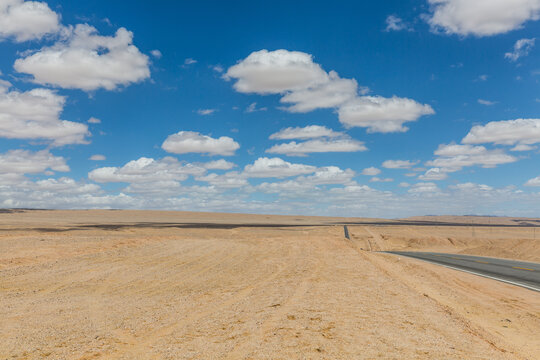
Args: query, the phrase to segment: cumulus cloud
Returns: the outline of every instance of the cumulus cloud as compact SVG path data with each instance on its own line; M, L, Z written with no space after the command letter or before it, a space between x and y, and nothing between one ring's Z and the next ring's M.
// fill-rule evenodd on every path
M55 156L46 150L35 152L20 149L18 150L11 150L5 153L0 154L0 184L16 184L23 180L25 174L33 174L44 173L47 171L53 171L66 172L70 171L69 167L66 163L64 158L59 156Z
M66 40L61 40L51 47L45 47L38 51L25 57L16 60L14 66L16 71L33 75L33 81L37 83L69 88L81 89L87 91L95 90L101 88L111 90L147 79L150 75L148 56L141 53L138 48L133 45L133 34L124 28L117 29L115 36L100 36L94 27L84 24L80 24L70 29Z
M535 38L530 38L532 39L521 39L517 41L514 45L513 51L505 53L505 58L509 59L511 61L516 61L521 57L528 55L531 49L534 47L535 43Z
M294 164L283 160L279 158L274 158L260 157L252 164L246 165L244 169L244 173L247 177L254 178L263 178L272 177L281 178L313 173L318 169L314 166L301 164Z
M412 30L408 24L404 22L401 18L395 15L389 15L386 19L386 26L385 31L399 31L406 30L410 31Z
M298 112L303 113L322 108L332 108L337 107L351 100L357 95L358 87L356 80L352 79L346 79L340 78L338 74L334 71L330 71L326 81L312 85L304 89L295 90L288 93L283 96L280 101L287 104L294 104L284 109L290 112Z
M21 42L34 39L40 39L48 34L54 34L60 30L59 15L50 9L46 3L34 1L12 0L2 0L0 3L0 40L7 38L13 38L16 42Z
M220 188L236 188L248 186L249 184L245 176L235 171L220 175L213 173L203 176L197 177L196 180L206 182L213 186Z
M324 126L314 125L309 125L305 127L290 127L283 129L276 133L270 135L269 139L289 140L292 139L307 139L325 137L333 138L338 137L344 136L344 133L334 131Z
M197 132L187 131L181 131L175 134L169 135L162 145L162 148L169 153L181 154L188 153L202 153L212 155L217 155L230 156L241 146L231 138L224 136L217 138L213 138L209 136L201 134Z
M200 165L206 169L225 170L229 170L237 166L235 164L231 162L230 162L223 159L219 159L219 160L212 161L200 164Z
M370 179L370 182L393 182L394 180L395 179L389 178L380 178L375 176Z
M517 158L507 154L501 149L488 150L483 146L478 146L455 144L443 144L433 153L438 157L426 163L429 166L440 168L444 172L453 172L461 170L463 167L476 166L480 166L484 168L492 168L498 165L517 161Z
M408 191L409 193L422 195L435 194L440 193L441 191L435 183L431 182L423 182L411 185Z
M540 176L533 178L529 180L524 184L527 186L540 186Z
M96 161L102 161L106 160L106 157L104 155L96 154L94 155L92 155L89 159L89 160Z
M409 129L402 125L406 122L416 121L420 116L434 114L434 110L428 105L419 103L411 99L395 97L387 98L376 96L362 96L342 106L338 110L339 119L345 126L352 127L366 127L369 132L380 132L384 133L393 132L404 132Z
M420 180L427 181L434 181L443 180L447 178L448 177L447 173L442 170L439 168L431 168L426 171L425 174L423 174L418 177Z
M272 146L271 148L266 150L267 153L284 154L291 156L304 156L309 153L347 152L367 151L367 149L363 142L352 139L345 138L343 139L315 139L302 142L296 142L294 141L287 143Z
M418 163L418 161L402 160L387 160L382 163L383 168L394 169L409 169Z
M473 126L467 135L463 138L462 143L467 144L472 144L491 143L503 145L520 145L514 150L530 150L529 145L540 143L540 119L514 119L516 120L496 121L490 122L484 125L479 125Z
M207 171L203 167L191 164L185 164L172 157L166 157L159 160L155 160L151 158L142 157L138 159L130 161L121 167L105 167L94 169L88 174L88 178L94 181L102 183L115 182L140 183L149 183L161 181L167 181L174 182L186 180L189 175L198 176L202 175Z
M428 22L434 30L440 30L448 34L487 36L505 33L520 28L527 20L538 20L540 13L540 0L514 0L510 1L478 0L473 1L467 0L427 0L431 5L431 12L427 17Z
M318 64L314 63L311 55L302 52L282 50L270 51L264 49L252 53L246 58L235 65L229 68L225 75L229 79L237 79L233 86L238 92L247 93L272 94L282 93L288 91L305 89L313 85L325 82L328 76L324 70Z
M395 97L385 98L378 96L365 96L370 90L365 87L359 87L355 79L342 78L334 71L327 72L318 64L313 61L312 55L306 53L281 49L275 51L261 50L252 53L247 57L228 69L224 79L232 79L236 80L233 86L236 90L243 93L272 94L282 94L280 102L289 105L281 109L291 112L308 112L318 109L331 108L338 109L339 119L343 124L349 127L367 127L369 132L386 132L407 131L406 127L402 126L403 122L414 121L423 115L434 114L433 109L428 105L422 105L411 99Z
M375 176L380 174L381 172L381 170L377 168L373 167L368 167L370 168L365 168L361 173L362 175L371 176Z
M52 146L60 146L68 144L82 144L87 143L86 136L89 135L88 126L84 124L58 119L65 103L65 97L58 95L52 90L39 88L24 92L14 91L9 91L11 84L0 80L0 137L16 139L43 139L52 142Z

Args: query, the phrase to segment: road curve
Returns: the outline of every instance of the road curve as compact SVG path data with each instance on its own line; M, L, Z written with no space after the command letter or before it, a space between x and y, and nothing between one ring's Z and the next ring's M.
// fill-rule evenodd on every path
M486 257L475 256L456 254L425 252L416 252L386 251L386 253L414 258L451 268L519 286L532 290L540 292L540 264L538 263Z

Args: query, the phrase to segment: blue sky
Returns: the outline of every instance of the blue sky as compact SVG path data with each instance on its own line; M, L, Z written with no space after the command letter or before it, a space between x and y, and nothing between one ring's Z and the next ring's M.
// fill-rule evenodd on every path
M0 207L73 208L124 208L387 217L433 214L477 214L539 216L540 68L536 37L540 30L540 0L478 1L453 0L332 2L324 1L270 2L175 1L87 2L0 0Z

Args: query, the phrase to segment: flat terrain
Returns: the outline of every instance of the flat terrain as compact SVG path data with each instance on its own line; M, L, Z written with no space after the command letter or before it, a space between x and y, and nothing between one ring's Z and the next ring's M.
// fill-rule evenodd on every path
M402 222L367 219L358 219L135 211L3 211L0 216L0 359L405 359L540 359L540 293L416 260L377 252L381 250L441 252L488 256L540 262L540 231L537 235L534 219L452 219L422 218ZM348 222L351 240L344 239L343 224Z

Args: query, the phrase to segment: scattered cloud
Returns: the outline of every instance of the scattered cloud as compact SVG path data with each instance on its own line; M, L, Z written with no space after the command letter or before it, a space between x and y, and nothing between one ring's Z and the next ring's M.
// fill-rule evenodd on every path
M86 124L63 120L59 118L65 103L65 97L59 95L54 91L42 88L34 89L24 92L20 92L15 90L9 91L11 84L0 80L0 137L15 139L41 139L51 142L51 146L61 146L69 144L84 144L89 142L85 138L90 134Z
M15 71L32 75L34 83L88 91L100 89L113 90L120 86L127 86L132 83L139 82L150 77L149 62L148 56L144 55L132 43L134 34L123 28L117 29L115 36L100 36L94 27L84 24L80 24L72 28L68 28L67 40L61 40L51 47L45 47L38 51L16 60L14 65Z
M392 182L395 180L391 178L386 178L372 177L370 180L370 182Z
M217 111L217 109L200 109L196 112L200 115L210 115Z
M521 39L516 41L514 45L513 51L505 53L505 58L509 59L509 60L514 62L518 60L520 57L527 56L532 48L534 47L535 43L535 38L528 39L524 38L526 39Z
M284 154L291 156L304 156L309 153L347 152L367 151L367 149L363 142L347 138L342 139L315 139L297 143L294 141L287 143L272 146L271 148L266 150L267 153Z
M517 0L507 1L477 0L473 1L467 0L427 0L431 6L430 13L425 18L434 31L440 31L447 34L456 34L465 36L472 35L481 37L505 33L517 29L521 28L524 23L529 20L538 20L540 13L540 0Z
M487 81L489 77L489 75L483 74L481 76L480 74L476 80L477 81Z
M438 158L427 162L426 165L438 168L443 172L453 172L461 170L463 167L476 166L480 166L484 168L492 168L498 165L517 161L517 158L507 154L503 150L499 149L488 150L483 146L478 146L455 144L442 144L434 153Z
M528 180L525 184L525 186L540 186L540 176L533 178Z
M89 159L89 160L96 161L102 161L106 160L106 157L104 155L96 154L94 155L92 155Z
M361 173L362 175L371 176L375 176L380 174L381 172L381 170L377 168L373 167L368 167L370 168L365 168Z
M219 65L215 65L211 67L215 72L222 73L224 72L224 70L223 66L222 66L218 64Z
M404 132L409 129L402 125L406 122L416 121L420 117L424 115L430 115L435 113L431 106L421 104L411 99L395 97L387 98L376 96L364 96L359 97L339 108L338 112L340 122L349 127L366 127L369 132L380 132L384 133L393 132Z
M386 19L385 24L386 22L386 26L385 31L401 31L403 30L412 31L412 29L404 20L399 17L395 15L389 15Z
M425 174L423 174L418 177L420 180L427 181L434 181L443 180L447 179L448 176L446 172L445 172L439 168L431 168L426 171Z
M483 99L478 99L477 102L482 105L489 106L491 106L497 104L497 102L495 101L491 101Z
M197 132L187 131L181 131L175 134L169 135L162 145L162 148L169 153L181 154L188 153L200 153L212 155L216 155L229 156L233 155L240 145L230 137L223 136L218 138L213 138L209 136L201 134Z
M274 94L282 95L280 102L290 106L281 109L291 112L307 112L319 109L332 108L337 110L340 122L349 127L367 127L369 132L403 132L408 130L402 123L416 120L423 115L433 114L434 110L428 105L423 105L411 99L395 97L387 98L379 96L365 96L370 90L366 87L359 87L355 79L340 78L336 71L327 72L318 64L314 62L312 55L306 53L281 49L275 51L261 50L252 53L247 57L228 69L224 77L228 80L233 79L237 80L233 86L236 91L244 93L255 93L263 95Z
M244 169L244 173L247 177L256 178L281 178L314 173L318 169L314 166L301 164L296 164L290 163L279 158L274 158L260 157L252 164L246 165Z
M197 60L196 60L192 58L186 58L184 62L184 65L189 65L197 63Z
M394 169L409 169L418 163L418 161L402 160L387 160L382 163L383 168Z
M19 175L43 173L49 169L53 171L66 172L70 171L70 170L63 157L53 155L47 150L36 151L20 150L9 150L8 152L0 154L0 173L4 176L7 174L15 174Z
M502 145L522 145L521 149L527 149L523 146L540 143L540 119L515 119L517 120L496 121L490 122L484 125L479 125L473 126L467 135L462 140L462 144L471 144L492 143Z
M54 34L60 31L59 15L52 11L45 2L16 0L4 0L0 2L0 40L8 38L12 38L17 42L21 42L36 39L40 39L47 35Z
M162 57L162 54L160 50L154 49L156 50L152 50L150 53L154 58L159 59Z
M268 109L265 107L257 108L257 104L256 102L252 102L246 109L245 112L247 113L251 113L259 111L265 111Z
M219 160L212 161L204 163L201 164L201 166L207 169L220 170L229 170L237 166L233 163L220 158Z
M88 174L88 178L93 181L101 183L115 182L138 183L151 183L163 181L167 181L173 184L177 184L177 182L187 179L189 175L200 176L206 172L205 168L191 164L185 164L172 157L167 157L157 160L150 158L142 157L137 160L133 160L120 167L105 167L94 169Z
M314 125L310 125L303 127L290 127L283 129L276 133L270 135L269 139L287 140L294 139L309 139L314 138L327 137L331 138L340 137L344 136L344 133L334 131L324 126Z
M93 124L100 124L101 122L101 120L97 118L93 117L92 117L86 122Z

